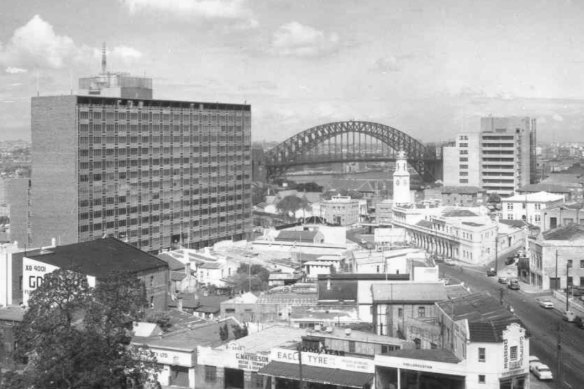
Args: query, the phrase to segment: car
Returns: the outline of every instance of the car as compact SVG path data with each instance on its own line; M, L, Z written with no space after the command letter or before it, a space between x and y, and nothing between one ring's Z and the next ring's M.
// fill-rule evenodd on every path
M491 269L487 270L487 275L488 277L492 277L496 276L497 273L494 268L489 268Z
M515 262L515 258L514 256L510 256L508 257L507 257L505 261L505 265L510 265L514 263Z
M584 318L583 318L579 316L575 319L574 323L575 323L577 327L584 329Z
M575 322L577 317L573 311L567 310L569 311L564 311L563 316L562 315L563 320L570 322Z
M554 307L554 305L552 301L545 299L541 299L543 300L539 300L538 303L541 307L548 309L553 309Z
M530 365L530 369L533 374L540 380L552 380L553 376L551 371L548 366L540 362L541 363L537 363Z
M536 364L541 363L541 362L537 356L531 355L528 358L530 370L531 370L533 364Z
M499 283L502 284L507 284L508 282L508 281L507 277L499 277L498 280Z
M514 279L510 280L508 285L507 287L512 290L519 290L520 288L520 287L519 283L517 279Z

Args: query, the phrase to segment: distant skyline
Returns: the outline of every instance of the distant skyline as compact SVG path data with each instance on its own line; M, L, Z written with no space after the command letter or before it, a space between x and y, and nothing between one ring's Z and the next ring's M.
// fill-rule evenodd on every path
M102 41L108 44L108 69L153 77L154 98L252 104L252 140L282 141L303 130L331 121L362 120L387 124L427 143L451 139L459 132L478 131L481 116L530 116L537 119L538 138L543 141L584 141L584 10L584 1L556 0L443 0L439 1L355 0L142 0L64 1L25 0L0 4L0 139L30 139L30 98L39 91L41 95L68 94L77 88L78 78L99 73Z

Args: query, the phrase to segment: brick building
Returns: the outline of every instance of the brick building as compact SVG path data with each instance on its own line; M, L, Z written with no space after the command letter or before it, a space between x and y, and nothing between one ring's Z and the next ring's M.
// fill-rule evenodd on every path
M32 152L31 225L33 246L44 246L55 236L60 245L88 241L108 235L123 239L145 251L156 252L179 244L195 248L207 246L219 240L244 238L251 226L251 107L247 105L158 100L142 100L113 97L72 95L32 97Z

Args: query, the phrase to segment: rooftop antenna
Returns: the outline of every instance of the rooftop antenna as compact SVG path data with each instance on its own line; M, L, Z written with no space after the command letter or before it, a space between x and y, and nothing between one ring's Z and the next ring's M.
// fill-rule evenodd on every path
M107 65L106 50L106 44L107 43L103 42L102 51L102 59L101 63L102 69L102 74L105 74L106 72Z

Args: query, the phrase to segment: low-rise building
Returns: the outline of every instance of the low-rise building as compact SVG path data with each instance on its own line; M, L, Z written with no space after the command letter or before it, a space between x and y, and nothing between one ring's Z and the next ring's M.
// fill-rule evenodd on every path
M131 245L114 238L108 237L100 239L61 246L47 247L33 253L28 252L24 255L22 263L23 269L22 295L25 306L30 295L43 281L45 275L59 269L71 270L87 276L89 285L93 285L101 279L117 273L127 273L135 276L142 281L145 287L147 299L151 306L159 310L166 310L168 306L169 288L170 281L168 264L162 260Z
M548 208L557 206L565 202L565 196L563 195L544 192L530 193L526 193L502 199L501 204L503 219L512 220L522 220L540 227L542 226L542 212Z
M582 253L584 249L584 226L576 224L571 224L545 231L529 241L529 283L543 290L552 290L561 289L571 286L584 286L584 259L582 259Z
M334 196L329 200L321 201L321 211L322 211L326 222L330 224L344 226L348 226L359 223L360 219L360 204L359 200L353 199L349 196Z
M486 204L485 197L487 192L479 187L469 186L444 186L441 191L442 197L442 204L445 206L453 206L474 207Z
M575 223L576 224L584 224L584 202L578 202L574 203L568 203L550 207L542 212L542 224L541 229L544 231L566 225Z
M409 387L413 385L436 388L487 388L492 389L509 388L526 389L529 385L529 341L527 332L519 319L486 292L473 294L437 303L437 319L431 324L436 330L428 332L428 322L417 325L412 321L406 331L429 337L419 343L432 345L435 349L398 350L375 356L376 378L376 387Z

